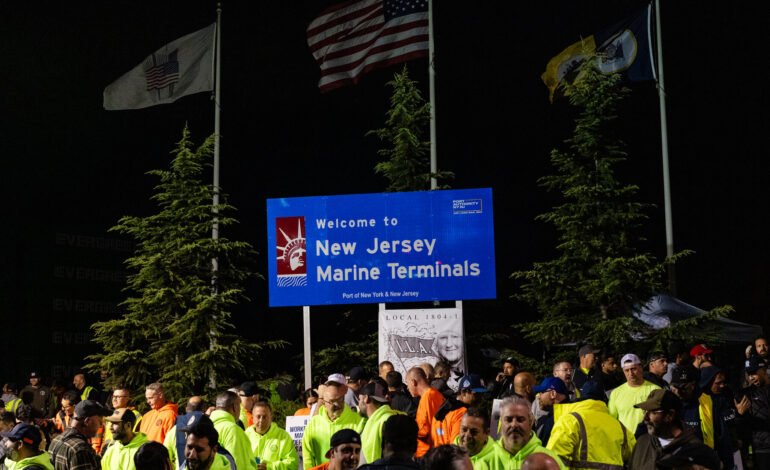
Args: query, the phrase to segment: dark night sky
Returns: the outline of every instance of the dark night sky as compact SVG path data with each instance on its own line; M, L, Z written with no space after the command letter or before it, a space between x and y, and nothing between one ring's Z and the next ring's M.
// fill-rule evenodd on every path
M215 21L214 2L4 2L0 5L2 69L2 196L6 206L2 233L0 311L6 324L16 321L25 331L4 344L5 351L31 339L44 351L71 345L72 354L42 373L68 374L88 350L87 325L102 315L99 302L78 310L75 300L118 301L120 283L89 280L73 281L66 266L119 270L123 252L78 249L67 242L67 233L102 238L121 215L149 213L148 199L154 180L143 173L165 165L186 121L198 142L213 131L213 112L208 93L187 97L174 104L134 111L107 112L102 109L102 89L163 44ZM678 297L704 309L728 303L736 307L735 319L768 326L770 252L766 239L768 164L764 138L768 132L767 52L765 48L768 13L761 3L689 3L663 1L663 19L675 246L697 252L677 268ZM645 2L596 0L561 2L482 1L470 8L466 2L435 2L439 166L456 172L455 188L492 187L495 194L498 300L465 303L466 316L494 314L502 325L511 325L528 314L528 308L509 299L517 289L507 275L552 255L553 230L532 220L555 200L536 185L536 178L549 173L548 152L570 135L572 110L563 102L550 105L540 76L548 59L568 45L624 17ZM305 42L305 26L331 1L224 2L222 183L243 222L233 235L251 242L265 254L265 199L270 197L379 192L386 183L372 173L378 141L363 134L382 125L390 94L385 85L396 68L371 73L357 86L321 95L316 86L319 73ZM630 160L618 170L625 180L640 185L639 200L657 204L644 231L650 252L665 255L658 99L653 82L636 84L621 113ZM252 300L236 318L254 338L287 338L301 352L301 309L267 309L267 283L257 280L249 287ZM427 60L410 62L411 76L422 83L427 97ZM31 352L19 368L49 366ZM374 305L353 308L363 318L373 318ZM323 331L324 320L314 316L314 331ZM267 272L263 254L256 260L259 271Z

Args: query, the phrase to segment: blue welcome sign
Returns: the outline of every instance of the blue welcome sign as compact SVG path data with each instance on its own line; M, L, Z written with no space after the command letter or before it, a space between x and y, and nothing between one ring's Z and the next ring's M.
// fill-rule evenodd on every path
M358 303L383 303L448 300L496 298L492 194L491 189L474 189L268 199L267 204L269 306L303 306Z

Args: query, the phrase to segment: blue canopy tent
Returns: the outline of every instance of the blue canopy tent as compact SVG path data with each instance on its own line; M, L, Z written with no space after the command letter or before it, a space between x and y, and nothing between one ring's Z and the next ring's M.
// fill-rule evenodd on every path
M703 315L706 311L686 303L674 297L664 294L654 295L641 309L634 312L634 316L654 330L658 330L667 327L673 322ZM725 318L721 318L713 321L720 332L725 343L752 343L755 338L762 333L762 327L758 325L748 324Z

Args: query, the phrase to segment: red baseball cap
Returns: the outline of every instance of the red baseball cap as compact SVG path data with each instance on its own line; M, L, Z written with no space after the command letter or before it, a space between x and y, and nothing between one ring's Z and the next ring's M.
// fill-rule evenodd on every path
M705 344L701 343L702 344L695 345L690 351L690 355L691 357L695 357L699 355L709 354L713 353L713 350L707 347Z

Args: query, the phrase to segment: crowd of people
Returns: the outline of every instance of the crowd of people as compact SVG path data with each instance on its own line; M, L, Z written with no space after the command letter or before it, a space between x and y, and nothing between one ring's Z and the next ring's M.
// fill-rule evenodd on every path
M411 368L403 375L385 360L376 372L353 366L346 374L333 372L303 394L304 404L294 415L307 417L300 453L285 428L274 421L271 402L253 381L219 393L211 404L198 396L189 398L182 412L167 396L161 383L147 384L143 394L150 411L140 414L131 390L120 386L105 394L86 383L84 374L74 376L71 391L47 387L35 371L29 374L29 384L20 390L13 384L4 384L0 417L0 460L4 469L107 470L288 470L407 469L475 469L479 470L536 469L770 469L770 352L766 338L758 337L745 351L745 357L715 362L714 351L703 343L665 353L653 350L642 359L633 352L614 354L583 344L574 360L558 361L544 378L521 368L515 358L502 359L499 372L486 380L473 372L448 382L449 365L441 363Z

